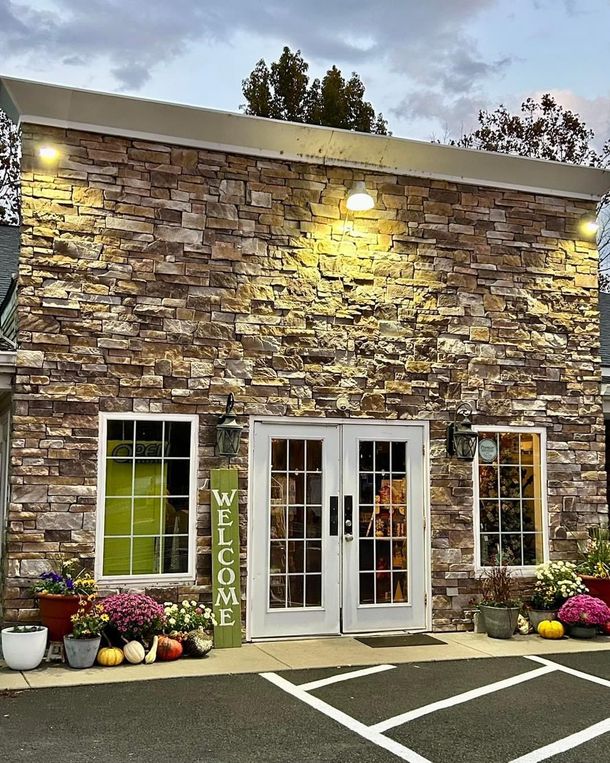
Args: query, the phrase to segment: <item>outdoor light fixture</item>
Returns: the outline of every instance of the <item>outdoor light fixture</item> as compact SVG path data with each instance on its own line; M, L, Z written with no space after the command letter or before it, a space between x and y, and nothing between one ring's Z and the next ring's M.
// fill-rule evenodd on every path
M447 451L450 456L456 456L458 459L472 461L476 453L478 440L478 433L472 430L470 418L472 415L472 406L468 402L463 402L457 408L454 421L448 425L447 434ZM458 417L461 417L461 421L458 421Z
M216 451L217 455L232 457L237 455L239 451L241 434L243 427L237 423L235 414L233 412L235 401L233 393L229 393L227 400L225 412L216 425Z
M374 199L367 190L364 181L356 181L348 193L346 201L346 206L348 210L353 212L358 211L368 211L374 207Z
M57 159L59 152L55 147L48 145L44 145L39 147L38 152L38 156L42 159L46 161L52 161Z
M588 237L592 237L596 235L599 229L599 225L596 217L592 215L589 215L581 219L580 227L583 234Z

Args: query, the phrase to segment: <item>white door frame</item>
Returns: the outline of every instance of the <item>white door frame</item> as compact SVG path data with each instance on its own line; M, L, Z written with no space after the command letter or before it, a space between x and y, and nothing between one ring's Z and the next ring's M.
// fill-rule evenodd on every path
M252 641L251 627L252 611L254 603L251 593L252 589L251 580L252 574L251 553L253 541L252 536L253 492L250 487L254 466L254 423L284 424L293 423L295 427L301 424L326 425L336 425L355 424L365 426L382 426L421 427L424 446L422 465L424 488L423 492L424 532L424 565L426 606L424 631L432 631L432 582L431 559L431 519L430 496L430 426L428 420L396 420L332 417L325 418L316 417L249 416L248 448L248 489L247 512L247 566L246 641ZM298 637L288 636L281 640L287 640ZM353 637L353 634L344 634L348 637ZM316 636L305 637L300 638L316 638ZM266 639L255 639L260 642Z

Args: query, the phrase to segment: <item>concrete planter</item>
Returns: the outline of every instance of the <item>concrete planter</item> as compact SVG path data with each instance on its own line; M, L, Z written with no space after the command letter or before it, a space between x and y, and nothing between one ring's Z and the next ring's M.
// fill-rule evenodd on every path
M557 611L553 610L530 610L528 613L528 620L536 633L541 622L546 621L557 620Z
M2 629L2 653L8 667L16 671L31 670L37 668L43 658L46 649L48 629L42 626L37 626L37 629L29 632L14 632L12 627Z
M486 632L490 638L507 639L511 638L516 629L519 612L519 607L496 607L480 605L480 611L483 616Z
M77 639L70 635L66 635L63 639L67 659L70 667L77 669L82 669L92 667L94 663L99 650L101 638L100 636L93 638Z

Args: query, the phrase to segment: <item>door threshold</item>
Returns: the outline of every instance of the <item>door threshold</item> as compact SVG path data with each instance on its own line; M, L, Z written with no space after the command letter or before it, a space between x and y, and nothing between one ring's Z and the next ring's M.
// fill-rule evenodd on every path
M249 643L289 642L291 641L314 640L327 640L341 638L353 638L364 637L408 635L425 633L430 632L426 627L397 630L379 630L348 633L309 635L276 636L262 637L257 637L246 640Z

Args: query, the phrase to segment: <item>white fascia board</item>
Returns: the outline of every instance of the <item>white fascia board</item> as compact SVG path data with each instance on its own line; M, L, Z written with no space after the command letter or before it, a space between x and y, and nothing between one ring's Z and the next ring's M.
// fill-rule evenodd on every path
M318 126L305 125L120 95L96 92L10 78L0 78L0 104L13 118L21 123L87 131L96 133L259 157L354 168L376 172L439 179L470 184L585 200L596 201L610 188L610 171L449 146L388 136L372 135Z

